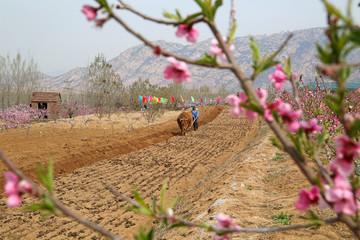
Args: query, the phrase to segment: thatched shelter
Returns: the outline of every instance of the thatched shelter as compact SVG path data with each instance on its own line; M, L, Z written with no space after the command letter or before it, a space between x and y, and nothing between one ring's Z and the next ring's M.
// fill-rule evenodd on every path
M61 94L58 92L33 92L32 94L31 103L31 107L34 108L39 109L42 103L42 105L46 108L44 109L49 109L54 105L62 104L61 103Z

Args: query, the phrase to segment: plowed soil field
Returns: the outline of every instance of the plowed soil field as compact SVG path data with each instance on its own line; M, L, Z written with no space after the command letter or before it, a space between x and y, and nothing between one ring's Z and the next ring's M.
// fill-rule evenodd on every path
M109 186L126 195L131 196L131 186L135 187L146 202L150 203L153 196L158 195L164 182L168 181L167 201L178 195L184 197L175 208L176 215L198 222L215 223L215 216L221 212L232 215L240 226L253 228L279 226L272 218L276 213L285 212L292 215L292 224L304 223L299 217L303 214L295 210L294 204L300 188L309 187L304 178L286 155L270 145L269 138L270 134L259 120L249 121L243 117L233 119L223 107L200 107L200 118L199 131L192 131L186 136L179 136L175 112L173 119L150 126L127 132L101 135L102 130L90 129L64 135L44 135L36 139L0 139L1 147L9 157L28 174L32 173L34 163L39 162L46 162L50 156L54 158L56 174L55 182L56 196L66 205L73 209L78 213L121 236L130 240L142 224L153 226L157 229L156 239L211 239L211 235L198 229L193 229L180 233L176 230L167 231L155 222L143 216L137 215L122 208L129 205L109 192L104 185ZM42 220L39 213L25 212L20 209L6 209L5 198L2 194L0 200L0 239L105 239L66 216L53 216ZM310 229L276 233L235 235L234 239L353 239L351 234L343 224L335 224L331 227L324 227L319 230ZM322 217L331 217L331 212L314 210ZM35 202L31 197L25 197L23 203L26 205ZM1 172L6 169L1 165Z

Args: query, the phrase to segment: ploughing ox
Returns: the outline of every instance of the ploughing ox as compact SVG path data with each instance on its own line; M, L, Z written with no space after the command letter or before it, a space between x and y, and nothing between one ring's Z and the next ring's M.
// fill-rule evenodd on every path
M177 121L181 131L181 135L186 135L187 131L191 128L192 122L192 115L190 113L186 112L183 112L178 116Z

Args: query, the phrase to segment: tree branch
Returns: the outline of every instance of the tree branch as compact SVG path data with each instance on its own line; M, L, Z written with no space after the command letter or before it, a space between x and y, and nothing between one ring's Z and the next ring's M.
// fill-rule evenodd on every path
M297 108L298 109L300 109L299 98L299 93L298 88L297 88L295 83L295 79L293 75L292 74L289 78L289 80L290 80L293 91L294 97L294 101Z
M115 240L125 240L125 239L118 236L100 226L93 222L78 215L74 212L66 207L58 200L52 196L50 194L49 198L56 207L62 212L66 215L76 220L76 221L93 230L100 233L105 236ZM43 193L39 188L36 183L35 183L21 172L11 161L11 160L6 157L6 156L1 149L0 151L0 159L7 165L10 170L11 171L15 173L18 177L27 181L32 185L32 195L37 197L38 198L42 198L40 197Z
M270 232L283 231L295 229L312 227L314 225L308 224L298 224L300 225L295 225L283 227L269 228L243 228L239 229L225 228L221 228L214 226L210 226L208 230L216 232L235 233L247 232L258 233L263 233ZM128 197L122 194L110 187L105 184L104 184L107 189L111 191L111 192L125 201L138 208L142 208L142 206ZM176 223L180 223L188 227L204 228L204 225L195 223L181 219L175 218L176 222ZM327 224L331 224L339 221L341 220L337 217L338 218L333 218L324 220L323 223ZM156 218L160 220L166 220L169 218L166 216L161 214L157 214L157 216L153 216Z
M182 22L172 21L167 21L160 19L155 18L145 15L145 14L138 11L127 4L122 0L117 0L121 3L120 8L120 9L124 9L129 11L142 18L149 21L161 24L177 26L177 25L182 24ZM199 18L191 21L187 22L187 24L193 24L204 21L204 19L203 18Z
M175 21L166 21L159 19L153 18L142 13L133 8L129 5L124 2L125 1L119 0L118 0L121 4L120 9L124 9L129 11L141 17L146 20L161 24L170 25L178 25L179 23Z
M105 187L107 189L115 195L121 198L125 201L128 202L134 206L138 208L141 208L141 204L140 206L137 202L134 201L130 198L125 195L122 194L116 190L110 187L104 183L103 184Z
M314 180L316 176L313 170L306 164L305 160L297 151L294 146L289 140L285 134L282 129L276 121L270 121L266 120L266 121L272 130L280 141L284 147L284 150L289 153L289 154L293 159L303 173L307 178L311 184L315 184ZM246 77L234 58L230 50L223 40L221 35L214 24L210 22L207 22L214 35L215 35L219 43L227 57L232 67L231 69L240 82L242 87L245 91L253 99L260 105L260 101L254 89L252 80Z
M256 229L248 228L242 228L237 230L235 229L229 229L213 228L214 231L218 231L232 233L239 232L258 233L262 233L273 232L290 230L302 228L307 228L312 227L315 225L305 224L299 224L297 225L293 225L284 227L266 228L258 228L260 229L254 228ZM330 224L335 223L340 221L340 219L338 218L333 218L329 219L323 220L323 223L326 224Z
M173 54L170 52L161 49L161 50L160 54L167 57L171 56L179 60L192 65L201 66L211 68L227 69L231 69L231 65L220 65L220 64L215 66L211 64L201 63L197 62L196 60L192 60L178 55ZM152 43L143 36L140 34L136 32L125 23L121 18L114 14L113 10L109 10L109 16L119 23L121 25L130 33L140 40L146 45L154 49L154 48L158 46Z

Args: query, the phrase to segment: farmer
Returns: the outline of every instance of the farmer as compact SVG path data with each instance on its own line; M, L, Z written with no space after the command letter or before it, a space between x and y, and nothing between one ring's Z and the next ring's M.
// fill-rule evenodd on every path
M40 103L39 107L37 107L41 110L45 110L47 108L42 104L44 103Z
M198 111L198 107L197 109L195 105L194 105L193 104L191 112L193 120L194 131L197 131L198 127L199 109Z
M46 112L46 108L44 104L43 106L43 103L40 103L39 107L38 105L39 113L39 118L47 118Z

